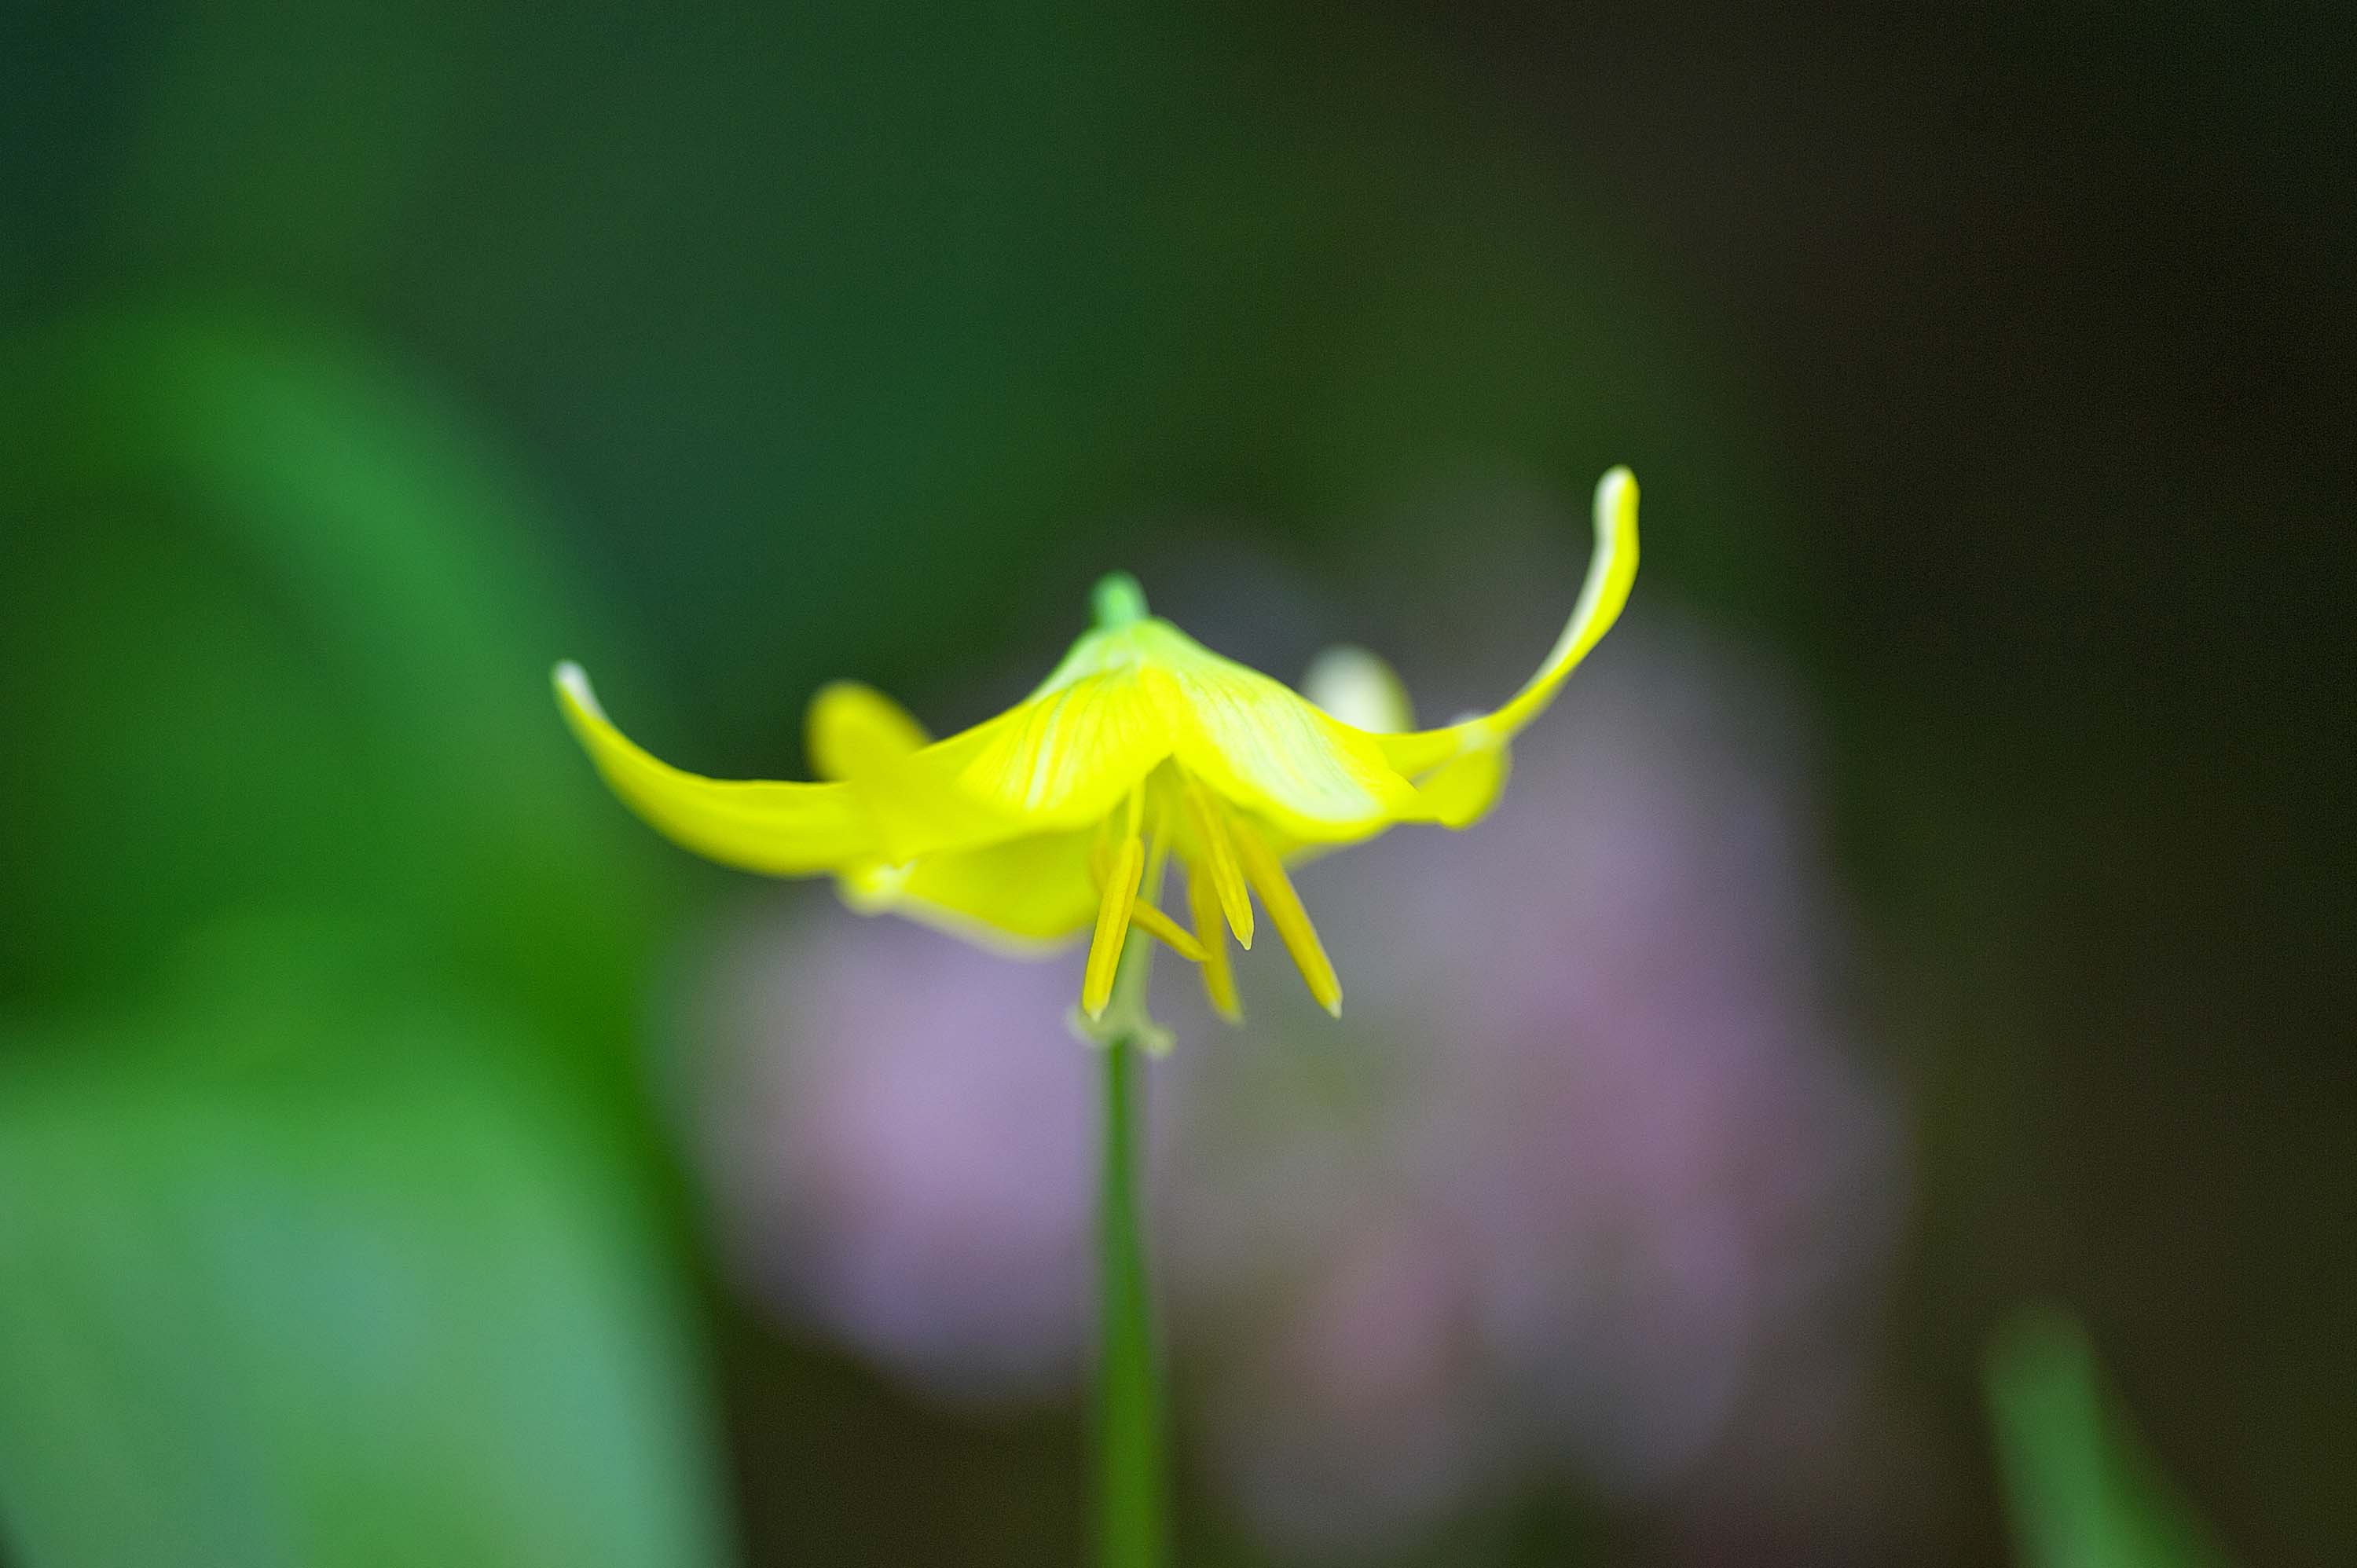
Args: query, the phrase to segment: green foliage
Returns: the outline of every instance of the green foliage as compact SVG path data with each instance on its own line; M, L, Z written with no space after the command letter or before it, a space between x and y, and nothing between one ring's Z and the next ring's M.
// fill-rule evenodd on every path
M538 1006L580 1015L585 986L610 1018L648 889L624 886L618 820L590 789L548 710L544 671L572 636L563 599L530 553L537 510L521 486L430 397L346 341L249 317L209 313L81 321L0 350L0 713L7 714L15 765L0 772L0 811L44 828L0 844L0 918L22 937L0 954L0 990L20 1000L72 994L162 958L178 933L224 908L321 900L393 919L453 968L526 986Z
M2224 1568L2229 1560L2176 1496L2106 1394L2083 1328L2067 1317L2042 1312L2019 1316L1995 1339L1986 1366L1986 1391L1996 1427L1999 1459L2022 1562L2029 1568Z
M582 1139L559 1097L499 1064L514 1054L485 1021L414 1010L302 968L281 940L268 945L266 985L69 1037L0 1039L0 1526L27 1568L134 1568L142 1564L367 1568L475 1563L565 1568L650 1568L719 1561L717 1511L685 1317L612 1161Z
M630 1027L660 900L548 704L544 670L582 635L533 543L538 509L437 401L351 344L260 317L161 314L79 322L0 348L0 713L10 738L0 818L39 826L0 846L0 1549L26 1566L524 1564L698 1566L726 1558L715 1439L658 1165L651 1160Z

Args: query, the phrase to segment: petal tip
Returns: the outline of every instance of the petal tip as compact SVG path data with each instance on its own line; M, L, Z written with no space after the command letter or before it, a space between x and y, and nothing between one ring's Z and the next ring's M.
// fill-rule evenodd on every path
M562 699L568 700L597 718L605 719L605 715L584 669L576 661L566 660L557 663L552 670L552 682Z
M1599 541L1620 540L1632 542L1637 519L1640 488L1631 469L1624 464L1608 470L1598 481L1593 508L1594 530Z

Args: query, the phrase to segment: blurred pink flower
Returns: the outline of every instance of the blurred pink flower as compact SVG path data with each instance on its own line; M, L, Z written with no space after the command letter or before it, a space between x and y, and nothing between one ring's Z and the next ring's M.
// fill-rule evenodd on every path
M830 907L810 919L802 903L748 918L724 950L719 978L721 1065L705 1085L705 1118L730 1248L763 1292L891 1367L942 1391L991 1399L1056 1393L1073 1380L1087 1328L1094 1176L1087 1049L1064 1030L1073 985L1062 964L1017 965L904 920L856 920Z
M1538 1478L1642 1497L1688 1478L1761 1402L1839 1412L1858 1370L1855 1334L1891 1222L1896 1119L1853 1054L1831 980L1844 953L1788 701L1745 660L1639 617L1516 749L1517 789L1492 820L1462 835L1411 832L1302 872L1351 997L1340 1025L1314 1010L1258 952L1242 965L1246 1029L1185 1026L1200 999L1171 983L1160 1009L1182 1039L1154 1072L1155 1198L1174 1367L1203 1459L1246 1514L1294 1550L1351 1550ZM1093 1064L1060 1027L1077 962L1013 967L920 929L780 900L744 920L712 976L704 1104L714 1179L735 1255L764 1295L926 1387L970 1397L1037 1395L1070 1386L1086 1352Z

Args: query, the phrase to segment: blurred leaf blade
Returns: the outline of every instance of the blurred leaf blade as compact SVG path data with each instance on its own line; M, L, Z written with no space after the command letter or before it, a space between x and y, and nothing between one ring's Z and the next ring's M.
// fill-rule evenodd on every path
M2001 1470L2021 1562L2029 1568L2227 1568L2232 1560L2171 1487L2115 1406L2103 1382L2085 1331L2075 1320L2050 1309L2017 1316L1992 1341L1985 1375Z
M266 312L191 308L88 316L0 345L0 704L19 744L0 770L0 803L50 830L0 847L14 925L35 935L0 965L32 997L66 995L237 903L331 897L382 916L395 909L452 963L516 984L570 1036L623 1016L652 905L626 833L549 716L544 671L584 638L580 603L548 563L546 510L516 471L444 397L359 342Z
M364 1568L477 1563L576 1568L689 1568L728 1561L709 1417L686 1308L621 1180L548 1093L505 1068L493 1028L413 1011L331 1010L310 1018L172 1020L135 1027L140 1039L48 1038L0 1079L0 1537L28 1568L162 1564ZM327 1053L203 1037L309 1028L348 1029L368 1036Z

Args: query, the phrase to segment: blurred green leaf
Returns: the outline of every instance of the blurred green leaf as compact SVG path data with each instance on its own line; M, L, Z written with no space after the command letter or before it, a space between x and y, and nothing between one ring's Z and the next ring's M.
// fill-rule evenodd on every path
M0 1053L0 1541L27 1567L388 1568L484 1564L586 1568L688 1568L726 1560L712 1443L685 1309L619 1172L482 1020L395 1005L312 975L280 931L272 985L205 997L194 1015L50 1032L36 1050ZM330 1050L296 1036L340 1035Z
M2230 1559L2180 1501L2106 1395L2085 1332L2074 1320L2049 1310L2017 1316L1991 1345L1986 1377L2001 1469L2022 1560L2030 1568L2224 1568Z
M36 829L0 843L0 1533L27 1564L702 1563L723 1557L708 1413L643 1151L630 1026L653 890L550 708L545 672L577 619L534 542L542 510L443 401L358 345L263 315L176 312L74 320L0 349L0 810ZM157 985L165 999L129 1019L62 1026Z
M41 828L0 843L0 916L17 939L0 956L0 990L39 1003L88 993L166 957L182 932L239 906L334 900L400 925L419 957L527 1000L568 1039L609 1033L629 1009L630 953L645 940L651 884L553 715L544 672L575 642L579 615L537 543L544 515L526 487L439 399L351 342L261 316L178 311L80 320L0 348L0 708L11 741L0 768L0 810Z

